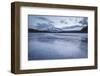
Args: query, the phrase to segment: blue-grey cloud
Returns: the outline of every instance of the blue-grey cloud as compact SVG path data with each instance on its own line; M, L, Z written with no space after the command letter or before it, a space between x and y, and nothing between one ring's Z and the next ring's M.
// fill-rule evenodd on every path
M45 17L36 17L39 19L47 21L50 23L52 23L54 22Z
M78 22L81 23L83 25L87 25L88 27L88 17L84 17L81 21Z

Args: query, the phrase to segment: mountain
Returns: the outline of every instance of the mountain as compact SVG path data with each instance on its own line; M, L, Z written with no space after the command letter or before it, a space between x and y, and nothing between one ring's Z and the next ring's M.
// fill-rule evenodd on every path
M55 32L59 32L63 30L61 28L57 28L51 23L39 23L39 22L35 24L33 25L34 26L30 25L33 26L28 28L31 29L32 31L32 29L36 31L37 30L38 31L42 31Z
M68 27L58 28L53 25L54 24L46 23L38 23L32 27L29 27L28 31L31 32L50 32L54 33L52 32L58 33L56 32L62 33L66 32L71 33L81 33L79 32L83 33L87 33L87 31L88 27L86 26L82 27L84 26L76 25Z
M39 32L39 33L81 33L80 31L59 31L58 30L56 31L57 30L47 31L47 30L43 30L42 32L41 30L33 29L30 28L28 29L28 32ZM83 32L82 32L83 33Z
M88 31L88 26L84 27L81 29L82 34L83 33L87 33Z
M32 28L28 28L28 31L31 32L61 32L62 30L62 29L54 27L49 27L47 28L39 29L35 28L34 29Z
M28 32L49 32L47 31L43 31L35 29L29 28L28 27Z

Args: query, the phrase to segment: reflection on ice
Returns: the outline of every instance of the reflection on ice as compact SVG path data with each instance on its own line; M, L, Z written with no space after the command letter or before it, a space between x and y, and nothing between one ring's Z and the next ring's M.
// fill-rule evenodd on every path
M87 34L85 33L29 33L28 42L29 40L28 49L28 59L31 60L38 60L53 59L71 59L82 58L86 58L88 57L87 42L88 44Z

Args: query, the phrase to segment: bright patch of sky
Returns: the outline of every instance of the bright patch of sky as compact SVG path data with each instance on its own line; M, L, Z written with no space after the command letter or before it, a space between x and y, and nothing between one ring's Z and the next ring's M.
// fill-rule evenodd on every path
M29 15L28 18L28 23L29 27L35 27L39 25L37 24L47 24L53 26L57 28L64 28L67 27L65 28L69 27L78 26L85 27L83 26L88 26L88 18L87 17L75 16L52 16L38 15Z

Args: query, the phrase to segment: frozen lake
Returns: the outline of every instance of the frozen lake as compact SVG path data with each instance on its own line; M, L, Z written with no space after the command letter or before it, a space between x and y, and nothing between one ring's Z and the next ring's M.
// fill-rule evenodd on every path
M87 33L29 33L28 36L28 60L42 60L57 59L72 59L87 58L88 56L88 38Z

